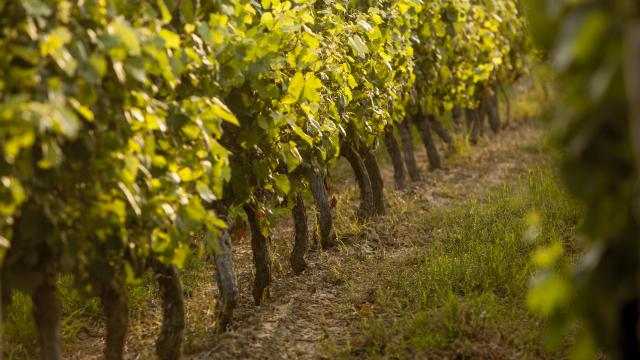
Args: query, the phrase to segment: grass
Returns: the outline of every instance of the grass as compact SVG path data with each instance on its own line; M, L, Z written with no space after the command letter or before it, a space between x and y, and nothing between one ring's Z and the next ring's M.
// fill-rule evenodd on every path
M23 293L13 292L11 300L4 313L3 332L3 340L12 345L4 355L6 359L29 359L33 357L33 352L37 345L35 326L32 316L32 308L31 299ZM101 306L97 298L88 299L77 291L73 289L71 276L61 275L58 280L58 287L63 316L61 326L65 340L72 339L92 327L94 323L100 319L102 315Z
M566 249L575 249L573 234L581 212L580 207L563 191L555 173L547 167L532 169L517 181L504 184L491 192L486 198L458 204L427 213L423 218L417 220L429 236L421 253L410 257L385 273L384 285L378 287L371 308L378 310L366 313L355 330L357 334L346 348L335 350L337 356L348 358L555 358L561 355L546 350L541 331L544 323L526 309L526 299L529 280L534 270L530 261L531 254L536 248L555 239L564 239ZM539 235L535 238L525 236L530 225L531 214L540 219Z

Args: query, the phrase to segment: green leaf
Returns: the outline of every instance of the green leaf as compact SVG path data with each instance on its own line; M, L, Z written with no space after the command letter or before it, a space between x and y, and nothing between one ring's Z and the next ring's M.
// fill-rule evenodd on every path
M173 259L172 257L171 262L175 267L179 268L182 268L188 256L191 252L191 249L183 244L180 244L178 247L173 250Z
M77 68L77 62L65 47L72 39L72 33L65 27L59 26L54 29L48 34L44 38L40 45L40 51L43 56L47 56L48 55L52 57L56 63L67 75L72 76Z
M171 22L172 18L171 14L164 1L165 0L157 0L157 5L159 9L160 9L162 22L166 24Z
M555 263L563 254L563 250L562 243L557 241L545 247L537 249L533 254L532 257L533 262L538 266L544 268L549 267Z
M260 23L270 30L273 28L275 21L275 20L271 12L265 12L261 17Z
M230 123L239 126L241 125L235 115L231 112L225 104L217 98L215 97L212 99L214 103L212 109L213 113L222 119Z
M152 165L159 168L164 168L167 166L167 162L166 158L160 155L156 155L152 157Z
M128 21L122 17L118 17L108 25L107 29L110 34L120 40L127 50L130 55L140 55L141 49L137 34Z
M357 22L367 33L371 33L374 31L371 25L366 21L362 19L360 20L357 21Z
M5 249L9 248L11 244L9 240L3 236L1 234L0 237L0 248L4 248ZM1 260L1 256L0 258Z
M107 62L103 56L98 54L99 53L94 53L90 56L89 61L91 65L98 75L99 77L103 77L106 75L107 69Z
M131 192L127 186L122 182L118 182L118 185L121 190L124 194L127 200L131 206L134 212L137 216L141 216L141 209L136 199Z
M192 0L181 0L180 3L182 18L185 23L193 23L195 19L195 12L194 5Z
M570 295L570 287L566 280L556 273L546 273L545 273L535 278L527 297L527 306L533 311L544 316L548 316L559 307L566 304Z
M306 142L311 146L313 146L313 142L312 138L305 133L297 124L293 123L290 124L290 125L296 134L299 136Z
M554 51L554 57L553 66L559 71L564 71L574 60L581 60L589 56L590 53L597 51L600 47L601 41L598 40L606 33L608 26L608 19L605 11L597 10L599 11L591 11L584 14L580 13L572 14L567 20L562 33Z
M167 48L171 48L176 49L180 47L180 39L179 35L171 31L165 29L161 29L159 34L161 38L165 41L165 45Z
M204 208L201 203L196 197L192 197L187 205L180 208L178 212L179 216L179 226L182 231L187 232L198 230L207 216L207 212Z
M0 216L11 217L18 206L22 204L26 197L24 189L20 182L10 177L2 176L0 179L0 200Z
M203 200L207 202L212 202L216 200L217 198L208 185L201 181L197 181L196 184L196 189Z
M280 174L274 176L274 181L277 188L285 194L289 193L291 187L290 182L288 176Z
M359 35L356 34L356 35L348 39L349 44L356 55L362 58L365 58L369 50L364 42Z
M68 101L73 108L83 117L90 122L93 122L94 118L94 114L93 113L90 109L83 105L77 100L73 98L69 97Z
M62 26L58 26L46 35L43 40L40 44L40 51L43 56L46 56L53 53L62 48L71 41L72 35L68 28Z
M295 146L295 143L291 142L284 147L284 151L283 153L285 162L287 166L289 174L294 170L301 164L303 159Z
M122 168L121 176L123 180L130 184L134 183L138 173L140 163L138 159L133 155L128 155L124 157L125 166L123 170Z
M317 78L313 72L309 72L305 74L304 88L303 95L305 99L311 102L320 102L321 98L317 90L323 87L322 82Z
M312 49L315 49L319 47L320 43L318 39L314 36L306 32L304 32L302 37L305 44Z
M292 104L298 101L303 91L305 84L305 80L304 76L301 72L297 72L291 79L288 86L287 92L287 96L283 99L283 103L288 104Z
M348 73L347 78L348 86L352 89L354 89L358 85L353 75L349 74Z
M62 162L63 156L62 151L58 145L51 140L47 140L47 141L43 143L41 147L42 153L42 159L38 162L38 166L43 169L50 169L58 166Z
M32 16L49 16L52 12L48 5L40 0L22 0L20 2L23 7L28 14Z
M79 130L80 126L80 122L74 112L70 111L67 107L61 105L61 104L57 104L53 106L53 111L50 115L56 130L69 137L75 137Z
M178 176L180 177L181 181L186 182L192 181L194 179L194 175L192 170L186 166L178 171Z

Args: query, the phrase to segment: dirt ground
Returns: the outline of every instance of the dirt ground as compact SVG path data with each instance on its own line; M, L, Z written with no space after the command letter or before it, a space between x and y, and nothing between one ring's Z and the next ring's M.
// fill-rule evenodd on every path
M293 233L291 221L285 218L272 238L272 255L274 260L271 298L263 305L256 308L251 295L252 269L250 243L246 238L233 245L240 289L240 301L231 330L221 335L213 333L216 290L211 268L183 273L187 295L187 324L184 359L328 359L331 348L340 348L349 341L353 326L365 314L372 310L373 295L383 283L380 278L388 266L401 266L412 259L429 240L429 234L421 225L419 221L427 211L444 207L452 201L479 198L490 189L510 177L524 173L540 161L541 130L530 122L509 124L499 135L486 134L479 145L443 159L443 169L427 173L424 147L416 147L418 162L422 167L424 179L421 183L413 183L403 192L393 191L393 171L390 164L384 164L382 168L389 203L387 215L363 225L351 220L357 201L357 190L350 174L336 181L334 191L338 199L336 222L341 245L326 252L312 250L307 254L308 269L296 277L289 268L287 257L292 244ZM153 343L161 321L157 299L143 312L132 308L132 321L127 349L127 359L153 359ZM100 358L103 330L97 328L69 341L66 350L68 358L83 359ZM309 219L314 216L309 209ZM187 286L192 281L196 286Z

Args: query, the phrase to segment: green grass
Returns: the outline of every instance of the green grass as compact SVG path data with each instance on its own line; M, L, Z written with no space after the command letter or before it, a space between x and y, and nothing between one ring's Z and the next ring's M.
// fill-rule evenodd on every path
M396 358L553 358L559 356L544 349L542 333L543 322L528 311L526 305L528 282L534 270L530 260L531 254L538 247L556 239L564 240L566 252L574 253L573 235L582 210L562 189L555 174L548 168L533 169L518 180L491 191L488 197L451 206L443 210L434 211L419 220L429 237L422 253L404 263L378 292L373 307L378 310L364 317L356 330L358 334L347 348L337 351L341 357ZM540 219L537 237L525 236L533 217Z
M23 293L13 292L10 304L5 308L3 327L3 341L11 345L3 355L8 359L31 359L34 355L34 351L37 347L37 339L35 331L35 326L32 316L32 306L31 299ZM73 278L68 275L61 275L58 280L59 297L62 307L62 320L61 327L65 340L73 338L83 331L92 327L92 323L99 320L102 315L100 302L95 298L88 299L77 291L72 289Z
M3 340L13 344L5 356L8 359L28 358L29 353L28 349L36 347L35 329L31 314L32 309L31 300L25 295L21 293L17 293L12 296L12 302L5 310L3 322Z

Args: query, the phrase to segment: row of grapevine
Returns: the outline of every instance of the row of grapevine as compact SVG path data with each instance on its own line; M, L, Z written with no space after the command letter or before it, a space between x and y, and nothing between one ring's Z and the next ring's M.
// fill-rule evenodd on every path
M276 207L290 207L295 221L296 236L290 262L295 273L304 271L309 229L303 193L310 191L316 205L321 244L325 249L336 244L326 183L329 169L341 155L349 161L358 181L361 200L358 215L364 219L385 213L383 184L374 151L382 138L393 158L397 188L405 187L404 163L413 181L421 178L414 159L411 126L415 123L426 145L432 167L440 166L432 130L453 147L452 137L436 116L466 108L474 133L482 128L486 113L498 132L497 86L512 81L522 66L518 55L524 40L523 27L514 1L327 0L202 2L193 0L124 1L0 0L0 69L0 137L2 145L0 163L0 246L6 250L2 263L2 284L5 301L14 289L31 295L42 359L61 358L60 307L56 286L58 273L72 274L78 290L101 299L106 317L106 359L122 359L128 319L127 283L147 271L156 272L165 316L156 350L161 359L179 359L184 325L184 304L178 271L199 241L215 260L219 297L217 301L217 328L223 332L231 321L238 294L229 230L237 219L245 217L250 227L255 271L253 294L256 305L268 298L270 281L269 242ZM396 128L402 139L402 151L396 137Z

